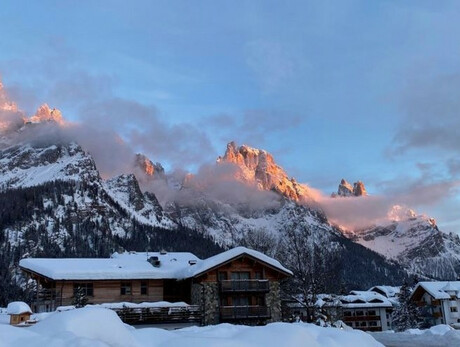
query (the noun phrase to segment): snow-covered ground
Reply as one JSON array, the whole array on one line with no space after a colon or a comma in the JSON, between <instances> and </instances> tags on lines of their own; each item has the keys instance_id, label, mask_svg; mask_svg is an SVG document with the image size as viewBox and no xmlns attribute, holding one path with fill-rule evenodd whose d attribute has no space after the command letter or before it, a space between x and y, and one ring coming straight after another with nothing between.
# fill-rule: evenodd
<instances>
[{"instance_id":1,"label":"snow-covered ground","mask_svg":"<svg viewBox=\"0 0 460 347\"><path fill-rule=\"evenodd\" d=\"M438 325L426 330L410 329L404 332L396 333L391 331L371 333L372 336L378 341L388 347L449 347L460 346L460 331L454 330L450 327L446 325Z\"/></svg>"},{"instance_id":2,"label":"snow-covered ground","mask_svg":"<svg viewBox=\"0 0 460 347\"><path fill-rule=\"evenodd\" d=\"M85 308L56 313L50 315L30 328L18 328L0 323L0 347L13 346L92 346L132 347L141 346L163 346L172 347L176 346L201 347L212 346L227 347L250 347L261 346L265 347L276 346L290 347L305 346L352 347L383 346L368 334L360 331L349 331L333 328L322 328L311 324L301 323L274 323L260 327L253 327L225 324L203 327L193 327L172 331L154 328L147 328L137 330L130 326L123 324L113 311L101 308Z\"/></svg>"},{"instance_id":3,"label":"snow-covered ground","mask_svg":"<svg viewBox=\"0 0 460 347\"><path fill-rule=\"evenodd\" d=\"M390 332L367 333L357 330L343 330L335 328L323 328L315 325L303 323L273 323L266 326L253 327L225 324L203 327L190 327L174 331L150 327L136 329L123 323L113 311L98 307L86 307L88 308L36 315L39 322L34 326L27 328L19 328L8 325L9 317L0 309L0 325L0 347L24 345L25 346L75 346L82 347L86 346L139 347L143 346L162 347L186 346L191 347L255 347L259 346L268 347L295 347L299 346L356 347L379 346L415 347L460 346L460 332L445 325L440 325L427 330L412 329L401 333Z\"/></svg>"}]
</instances>

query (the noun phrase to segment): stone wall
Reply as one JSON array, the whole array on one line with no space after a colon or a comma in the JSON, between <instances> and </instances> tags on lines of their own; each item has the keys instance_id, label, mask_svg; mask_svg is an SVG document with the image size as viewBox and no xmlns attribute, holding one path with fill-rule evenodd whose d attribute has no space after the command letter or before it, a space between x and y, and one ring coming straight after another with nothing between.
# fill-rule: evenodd
<instances>
[{"instance_id":1,"label":"stone wall","mask_svg":"<svg viewBox=\"0 0 460 347\"><path fill-rule=\"evenodd\" d=\"M203 324L206 325L219 324L219 297L218 284L214 282L205 282L200 284L192 284L191 301L193 305L200 305L203 310Z\"/></svg>"},{"instance_id":2,"label":"stone wall","mask_svg":"<svg viewBox=\"0 0 460 347\"><path fill-rule=\"evenodd\" d=\"M270 309L271 313L271 318L268 322L274 322L281 321L282 317L281 304L281 302L280 283L277 281L274 281L270 282L270 289L269 293L266 294L266 304L269 309Z\"/></svg>"}]
</instances>

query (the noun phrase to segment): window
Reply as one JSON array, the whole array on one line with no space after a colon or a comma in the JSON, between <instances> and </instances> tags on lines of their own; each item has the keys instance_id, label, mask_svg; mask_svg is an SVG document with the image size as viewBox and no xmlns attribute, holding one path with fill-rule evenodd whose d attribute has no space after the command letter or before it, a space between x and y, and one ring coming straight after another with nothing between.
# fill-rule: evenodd
<instances>
[{"instance_id":1,"label":"window","mask_svg":"<svg viewBox=\"0 0 460 347\"><path fill-rule=\"evenodd\" d=\"M227 280L227 272L219 272L218 275L219 281Z\"/></svg>"},{"instance_id":2,"label":"window","mask_svg":"<svg viewBox=\"0 0 460 347\"><path fill-rule=\"evenodd\" d=\"M262 273L259 271L258 271L254 273L254 278L257 279L262 279Z\"/></svg>"},{"instance_id":3,"label":"window","mask_svg":"<svg viewBox=\"0 0 460 347\"><path fill-rule=\"evenodd\" d=\"M93 296L94 294L93 287L93 283L74 283L73 286L73 292L75 297L76 295L78 290L82 291L85 296Z\"/></svg>"},{"instance_id":4,"label":"window","mask_svg":"<svg viewBox=\"0 0 460 347\"><path fill-rule=\"evenodd\" d=\"M452 306L451 308L450 306L450 312L458 312L458 310L456 306Z\"/></svg>"},{"instance_id":5,"label":"window","mask_svg":"<svg viewBox=\"0 0 460 347\"><path fill-rule=\"evenodd\" d=\"M122 295L131 295L132 291L131 290L131 282L121 282L120 293Z\"/></svg>"},{"instance_id":6,"label":"window","mask_svg":"<svg viewBox=\"0 0 460 347\"><path fill-rule=\"evenodd\" d=\"M369 312L368 310L368 315L371 316L375 316L376 315L376 311L374 310L370 310Z\"/></svg>"},{"instance_id":7,"label":"window","mask_svg":"<svg viewBox=\"0 0 460 347\"><path fill-rule=\"evenodd\" d=\"M366 327L367 326L367 322L363 321L361 322L360 323L361 328L362 327Z\"/></svg>"},{"instance_id":8,"label":"window","mask_svg":"<svg viewBox=\"0 0 460 347\"><path fill-rule=\"evenodd\" d=\"M234 280L245 280L250 279L250 273L248 272L232 272L231 275L231 279Z\"/></svg>"},{"instance_id":9,"label":"window","mask_svg":"<svg viewBox=\"0 0 460 347\"><path fill-rule=\"evenodd\" d=\"M141 290L141 295L148 295L148 282L146 281L141 281L140 292Z\"/></svg>"},{"instance_id":10,"label":"window","mask_svg":"<svg viewBox=\"0 0 460 347\"><path fill-rule=\"evenodd\" d=\"M364 312L362 311L356 311L356 316L364 316Z\"/></svg>"},{"instance_id":11,"label":"window","mask_svg":"<svg viewBox=\"0 0 460 347\"><path fill-rule=\"evenodd\" d=\"M377 322L375 321L370 321L369 324L370 327L377 327Z\"/></svg>"},{"instance_id":12,"label":"window","mask_svg":"<svg viewBox=\"0 0 460 347\"><path fill-rule=\"evenodd\" d=\"M344 316L348 317L352 316L352 312L350 311L344 311Z\"/></svg>"}]
</instances>

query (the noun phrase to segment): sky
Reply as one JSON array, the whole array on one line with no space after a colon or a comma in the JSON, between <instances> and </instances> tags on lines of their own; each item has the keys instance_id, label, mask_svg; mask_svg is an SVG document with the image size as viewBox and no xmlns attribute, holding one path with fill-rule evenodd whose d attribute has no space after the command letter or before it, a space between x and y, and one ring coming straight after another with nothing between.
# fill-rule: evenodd
<instances>
[{"instance_id":1,"label":"sky","mask_svg":"<svg viewBox=\"0 0 460 347\"><path fill-rule=\"evenodd\" d=\"M224 153L226 144L232 140L269 151L291 176L328 194L336 190L341 178L351 181L362 180L371 195L399 195L407 205L436 218L445 231L460 232L458 181L460 177L460 97L460 1L354 1L350 0L324 1L128 1L49 1L3 0L0 9L0 76L9 94L30 115L44 102L61 110L67 120L91 122L96 128L115 132L134 149L165 165L170 170L177 168L193 171Z\"/></svg>"}]
</instances>

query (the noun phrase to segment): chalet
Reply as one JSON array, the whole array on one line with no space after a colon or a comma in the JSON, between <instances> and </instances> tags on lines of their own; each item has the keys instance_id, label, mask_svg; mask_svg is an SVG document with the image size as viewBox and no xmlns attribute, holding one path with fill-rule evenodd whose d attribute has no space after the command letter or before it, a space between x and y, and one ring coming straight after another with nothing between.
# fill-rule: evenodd
<instances>
[{"instance_id":1,"label":"chalet","mask_svg":"<svg viewBox=\"0 0 460 347\"><path fill-rule=\"evenodd\" d=\"M460 315L459 311L460 305L460 281L452 281L448 282L444 281L439 281L437 282L419 282L414 289L410 299L416 303L421 309L423 315L427 326L432 326L440 324L445 324L450 325L456 328L460 327Z\"/></svg>"},{"instance_id":2,"label":"chalet","mask_svg":"<svg viewBox=\"0 0 460 347\"><path fill-rule=\"evenodd\" d=\"M204 324L215 324L221 322L262 323L281 320L280 282L292 275L292 272L284 267L276 260L256 251L242 247L238 247L203 260L190 253L182 252L153 252L144 253L135 252L115 253L109 258L104 259L72 258L57 259L37 258L27 258L20 261L20 268L30 277L36 280L39 288L33 307L36 312L51 311L57 307L75 304L78 296L83 293L88 304L100 304L124 302L134 303L171 302L183 302L201 307Z\"/></svg>"},{"instance_id":3,"label":"chalet","mask_svg":"<svg viewBox=\"0 0 460 347\"><path fill-rule=\"evenodd\" d=\"M10 317L10 323L11 325L15 325L26 324L30 319L32 312L30 308L26 303L18 301L14 302L12 302L8 304L7 309L7 313Z\"/></svg>"}]
</instances>

